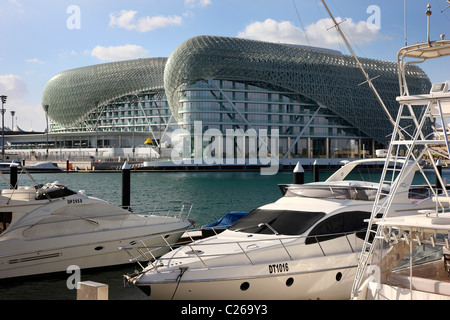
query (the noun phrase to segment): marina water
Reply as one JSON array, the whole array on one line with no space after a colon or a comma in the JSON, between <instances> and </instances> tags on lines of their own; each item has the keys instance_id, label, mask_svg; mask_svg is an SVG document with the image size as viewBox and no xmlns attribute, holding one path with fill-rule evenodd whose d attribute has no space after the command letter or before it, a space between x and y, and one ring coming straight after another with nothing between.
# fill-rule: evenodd
<instances>
[{"instance_id":1,"label":"marina water","mask_svg":"<svg viewBox=\"0 0 450 320\"><path fill-rule=\"evenodd\" d=\"M231 211L249 211L260 206L274 201L282 196L278 184L288 184L293 182L292 174L287 172L280 172L275 175L269 176L260 175L259 172L131 172L131 205L133 212L138 213L160 207L179 207L194 204L189 219L195 221L197 227L214 221ZM100 172L90 173L71 173L37 174L32 176L37 183L43 183L57 181L65 182L69 188L75 191L83 190L88 195L100 198L117 205L121 205L122 197L122 173L104 173ZM66 282L71 274L61 274L0 282L0 300L16 299L76 300L76 290L68 288ZM81 281L94 281L109 285L109 300L115 300L148 299L137 287L124 287L122 275L134 272L135 266L129 265L92 270L81 270ZM380 174L365 173L361 176L367 181L379 181ZM26 175L20 175L18 184L24 186L34 184ZM312 182L312 173L305 172L305 182ZM321 172L320 181L325 179L333 172ZM2 180L2 188L6 188L6 183ZM362 179L356 175L353 179Z\"/></svg>"}]
</instances>

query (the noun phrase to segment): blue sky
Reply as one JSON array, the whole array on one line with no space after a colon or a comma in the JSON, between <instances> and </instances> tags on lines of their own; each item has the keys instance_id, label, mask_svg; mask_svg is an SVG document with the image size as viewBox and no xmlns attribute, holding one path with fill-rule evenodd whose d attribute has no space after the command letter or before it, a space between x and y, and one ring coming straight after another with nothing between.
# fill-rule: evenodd
<instances>
[{"instance_id":1,"label":"blue sky","mask_svg":"<svg viewBox=\"0 0 450 320\"><path fill-rule=\"evenodd\" d=\"M212 35L240 37L276 42L293 43L332 48L350 54L334 29L326 30L333 25L320 0L126 0L0 0L0 95L7 95L5 126L11 126L10 110L16 111L17 124L23 129L45 130L45 116L41 106L42 91L48 80L56 74L69 69L118 60L145 57L167 57L181 42L198 35ZM397 50L405 43L403 0L326 0L327 4L335 17L348 20L341 24L358 56L395 62ZM431 38L438 39L441 34L447 34L450 39L450 8L440 13L449 4L446 0L407 0L407 44L425 41L427 27L425 14L427 3L432 5ZM449 80L450 60L446 58L438 63L431 63L421 66L433 82Z\"/></svg>"}]
</instances>

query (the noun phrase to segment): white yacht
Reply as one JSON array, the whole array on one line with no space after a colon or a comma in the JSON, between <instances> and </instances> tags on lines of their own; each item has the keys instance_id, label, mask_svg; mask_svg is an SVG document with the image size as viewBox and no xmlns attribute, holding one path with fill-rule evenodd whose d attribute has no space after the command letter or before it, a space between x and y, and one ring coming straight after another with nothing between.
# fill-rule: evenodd
<instances>
[{"instance_id":1,"label":"white yacht","mask_svg":"<svg viewBox=\"0 0 450 320\"><path fill-rule=\"evenodd\" d=\"M448 238L450 231L450 213L426 212L418 216L388 217L377 223L380 227L379 231L383 238L371 263L367 271L371 274L359 286L354 300L450 300L450 250ZM444 201L450 201L449 197Z\"/></svg>"},{"instance_id":2,"label":"white yacht","mask_svg":"<svg viewBox=\"0 0 450 320\"><path fill-rule=\"evenodd\" d=\"M409 299L450 299L450 255L448 238L450 230L450 199L448 189L444 185L442 172L437 165L438 161L446 162L450 160L449 128L450 114L450 81L434 84L428 93L410 94L407 81L407 65L421 63L432 59L450 56L450 41L443 38L437 41L430 41L428 33L428 41L404 47L398 51L398 62L400 94L398 98L399 109L388 152L387 159L394 162L412 160L416 162L423 160L429 162L439 182L439 186L432 190L432 199L435 203L433 210L421 210L422 216L412 216L416 213L413 209L401 218L395 216L390 204L396 202L398 194L394 191L387 197L383 199L376 198L368 224L368 228L360 256L352 290L352 299L390 299L394 300ZM410 120L409 137L406 132L401 123L405 120ZM382 184L390 170L385 166L380 180ZM404 167L399 167L398 175L402 176L408 169ZM428 5L427 15L428 25L431 14L430 5ZM431 123L431 134L425 127L426 122Z\"/></svg>"},{"instance_id":3,"label":"white yacht","mask_svg":"<svg viewBox=\"0 0 450 320\"><path fill-rule=\"evenodd\" d=\"M1 190L0 199L0 279L58 272L65 272L69 266L75 265L82 269L130 263L127 254L117 248L124 245L134 246L138 239L156 235L148 245L156 246L174 243L191 224L187 219L187 209L184 216L166 216L154 214L136 214L111 204L103 200L70 190L63 183L56 182L34 187L21 187ZM168 251L163 248L152 252L156 257Z\"/></svg>"},{"instance_id":4,"label":"white yacht","mask_svg":"<svg viewBox=\"0 0 450 320\"><path fill-rule=\"evenodd\" d=\"M24 167L28 172L33 173L50 173L50 172L54 173L63 172L63 170L62 169L58 167L56 163L48 162L40 162L30 166L24 166Z\"/></svg>"},{"instance_id":5,"label":"white yacht","mask_svg":"<svg viewBox=\"0 0 450 320\"><path fill-rule=\"evenodd\" d=\"M125 276L128 282L136 285L154 299L349 299L358 258L366 231L367 222L379 184L355 180L344 180L357 165L386 160L378 159L368 159L348 163L323 182L288 186L284 196L277 201L252 211L222 233L175 248L155 261L150 261L148 266L142 264L142 272ZM434 205L426 194L420 199L409 196L413 176L420 167L413 161L406 165L411 169L403 179L401 185L402 197L398 197L393 205L399 216L407 209L426 209ZM141 260L144 252L152 247L123 247L135 260ZM381 189L389 193L389 185Z\"/></svg>"}]
</instances>

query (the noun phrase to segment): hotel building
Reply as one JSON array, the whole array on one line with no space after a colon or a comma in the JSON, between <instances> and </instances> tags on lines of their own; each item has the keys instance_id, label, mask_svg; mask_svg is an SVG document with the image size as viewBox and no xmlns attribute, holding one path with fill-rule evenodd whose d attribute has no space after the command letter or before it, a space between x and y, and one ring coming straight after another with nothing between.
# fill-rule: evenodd
<instances>
[{"instance_id":1,"label":"hotel building","mask_svg":"<svg viewBox=\"0 0 450 320\"><path fill-rule=\"evenodd\" d=\"M42 104L50 120L51 129L48 135L50 150L80 148L99 151L111 148L132 150L143 145L151 138L153 149L167 158L173 145L172 131L181 128L193 133L195 123L201 122L203 130L216 129L225 134L227 130L267 130L268 136L274 130L278 130L280 159L299 158L324 158L335 159L369 157L375 156L375 150L388 144L392 126L353 58L338 51L312 47L264 42L245 39L213 36L197 36L179 45L168 58L154 58L115 62L79 68L62 72L48 82L42 95ZM391 115L395 118L399 106L395 99L399 92L396 63L362 58L361 63L370 77L377 77L373 82ZM431 86L429 79L421 69L411 65L408 74L411 94L427 92ZM22 142L17 137L9 142L19 148ZM183 154L189 158L193 154Z\"/></svg>"}]
</instances>

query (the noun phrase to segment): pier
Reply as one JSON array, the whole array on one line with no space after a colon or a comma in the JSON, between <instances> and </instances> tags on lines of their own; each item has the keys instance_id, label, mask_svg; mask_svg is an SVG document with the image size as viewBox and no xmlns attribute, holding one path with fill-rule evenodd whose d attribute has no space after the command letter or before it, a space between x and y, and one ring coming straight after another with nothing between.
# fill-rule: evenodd
<instances>
[{"instance_id":1,"label":"pier","mask_svg":"<svg viewBox=\"0 0 450 320\"><path fill-rule=\"evenodd\" d=\"M141 161L125 160L130 164L131 171L144 172L259 172L263 167L269 167L261 164L249 164L247 159L245 164L230 164L214 165L203 163L198 164L192 163L182 164L178 165L169 160L145 162ZM312 172L316 166L321 171L327 170L334 171L343 165L345 161L358 160L343 158L335 159L321 158L317 159L302 158L286 159L278 165L278 171L283 172L292 172L299 163L305 172ZM66 172L121 172L124 161L98 161L77 160L73 161L69 161L69 166L66 161L51 161ZM32 165L43 161L36 161L30 160L25 164Z\"/></svg>"}]
</instances>

